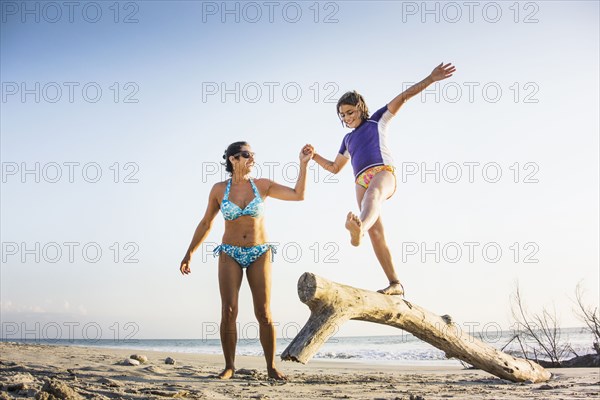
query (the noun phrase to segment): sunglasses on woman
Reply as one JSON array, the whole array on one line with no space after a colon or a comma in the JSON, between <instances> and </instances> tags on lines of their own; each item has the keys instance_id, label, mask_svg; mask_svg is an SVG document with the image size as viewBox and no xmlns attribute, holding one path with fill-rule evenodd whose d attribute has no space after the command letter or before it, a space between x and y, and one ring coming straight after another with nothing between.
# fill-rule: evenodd
<instances>
[{"instance_id":1,"label":"sunglasses on woman","mask_svg":"<svg viewBox=\"0 0 600 400\"><path fill-rule=\"evenodd\" d=\"M241 156L246 159L249 159L250 157L254 157L255 153L254 152L246 151L242 151L235 154L234 157L239 158L237 157Z\"/></svg>"}]
</instances>

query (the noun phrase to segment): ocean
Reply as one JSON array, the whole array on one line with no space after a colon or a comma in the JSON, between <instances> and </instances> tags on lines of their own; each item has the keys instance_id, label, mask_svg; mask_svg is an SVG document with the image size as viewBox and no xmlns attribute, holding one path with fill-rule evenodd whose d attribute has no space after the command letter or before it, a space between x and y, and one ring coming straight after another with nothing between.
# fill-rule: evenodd
<instances>
[{"instance_id":1,"label":"ocean","mask_svg":"<svg viewBox=\"0 0 600 400\"><path fill-rule=\"evenodd\" d=\"M407 333L397 335L350 337L332 337L321 348L313 359L318 360L330 360L340 362L363 362L371 364L406 365L432 366L461 365L460 361L453 359L446 359L444 352ZM172 353L222 354L221 345L219 339L135 339L123 340L101 339L95 340L73 339L40 340L30 339L11 339L0 340L13 342L58 345L130 349L141 351L158 351ZM561 336L564 342L570 345L563 359L568 359L576 355L582 355L595 352L592 348L593 338L592 334L582 328L561 329ZM514 332L504 331L484 334L475 332L474 336L494 347L516 355L521 347L517 340L511 341ZM262 356L263 352L258 339L239 339L236 354L246 356ZM539 346L529 340L525 343L529 351L529 357L534 358L534 353L541 354ZM277 356L290 344L292 339L277 339Z\"/></svg>"}]
</instances>

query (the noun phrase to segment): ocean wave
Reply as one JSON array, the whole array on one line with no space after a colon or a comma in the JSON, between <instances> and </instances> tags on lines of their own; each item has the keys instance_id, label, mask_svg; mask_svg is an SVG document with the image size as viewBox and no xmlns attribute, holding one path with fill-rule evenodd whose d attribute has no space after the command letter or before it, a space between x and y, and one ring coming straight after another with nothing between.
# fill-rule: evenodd
<instances>
[{"instance_id":1,"label":"ocean wave","mask_svg":"<svg viewBox=\"0 0 600 400\"><path fill-rule=\"evenodd\" d=\"M348 359L357 358L358 356L359 355L345 353L329 352L320 352L315 355L315 358L328 359Z\"/></svg>"}]
</instances>

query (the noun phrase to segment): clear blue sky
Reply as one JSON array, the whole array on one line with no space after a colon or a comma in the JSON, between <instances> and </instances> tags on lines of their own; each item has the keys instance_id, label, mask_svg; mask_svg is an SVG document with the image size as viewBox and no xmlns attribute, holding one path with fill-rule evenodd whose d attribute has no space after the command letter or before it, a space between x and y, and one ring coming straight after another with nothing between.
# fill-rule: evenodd
<instances>
[{"instance_id":1,"label":"clear blue sky","mask_svg":"<svg viewBox=\"0 0 600 400\"><path fill-rule=\"evenodd\" d=\"M411 84L425 77L440 62L452 62L459 69L453 77L405 104L389 127L390 143L399 172L398 191L382 208L386 232L408 299L434 312L452 315L457 322L510 326L509 296L517 279L531 311L555 307L564 327L580 325L572 313L575 286L582 281L591 304L599 305L598 225L599 39L598 2L482 2L470 10L464 3L423 2L312 2L238 3L187 1L111 2L79 2L71 9L61 3L2 2L0 46L2 93L0 118L2 171L1 213L2 255L0 294L3 329L45 329L58 324L67 336L66 322L80 322L75 334L86 324L97 323L104 337L125 336L124 323L136 323L136 338L200 338L204 328L219 321L220 305L217 282L217 262L204 247L192 258L192 276L183 278L177 269L203 211L211 186L223 178L216 170L225 146L238 139L251 142L263 175L293 186L298 151L309 142L325 157L334 158L345 132L333 110L342 92L355 89L362 93L373 112ZM383 287L387 283L368 242L358 249L351 247L343 224L347 211L357 210L350 167L333 178L311 166L306 200L302 203L267 202L266 226L271 240L282 244L273 266L273 316L279 326L302 326L309 312L296 296L296 281L307 270L342 283L370 289ZM393 328L350 322L339 334L395 334ZM247 284L242 285L240 324L254 321ZM208 242L219 243L223 230L222 217L218 216Z\"/></svg>"}]
</instances>

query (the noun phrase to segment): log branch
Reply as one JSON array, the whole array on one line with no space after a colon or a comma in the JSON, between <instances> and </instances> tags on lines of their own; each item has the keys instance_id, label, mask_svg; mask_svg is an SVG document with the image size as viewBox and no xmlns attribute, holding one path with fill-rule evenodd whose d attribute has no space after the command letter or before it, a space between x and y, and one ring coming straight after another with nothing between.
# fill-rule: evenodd
<instances>
[{"instance_id":1,"label":"log branch","mask_svg":"<svg viewBox=\"0 0 600 400\"><path fill-rule=\"evenodd\" d=\"M439 316L428 311L397 296L389 296L333 282L310 273L304 273L300 278L298 284L298 293L300 300L310 308L311 314L306 324L282 354L281 359L305 363L309 361L323 344L337 331L338 327L350 319L372 322L396 327L402 329L427 342L444 352L448 358L456 358L501 378L516 382L544 382L550 378L551 374L539 365L529 360L519 359L502 352L463 332L452 320L450 316Z\"/></svg>"}]
</instances>

